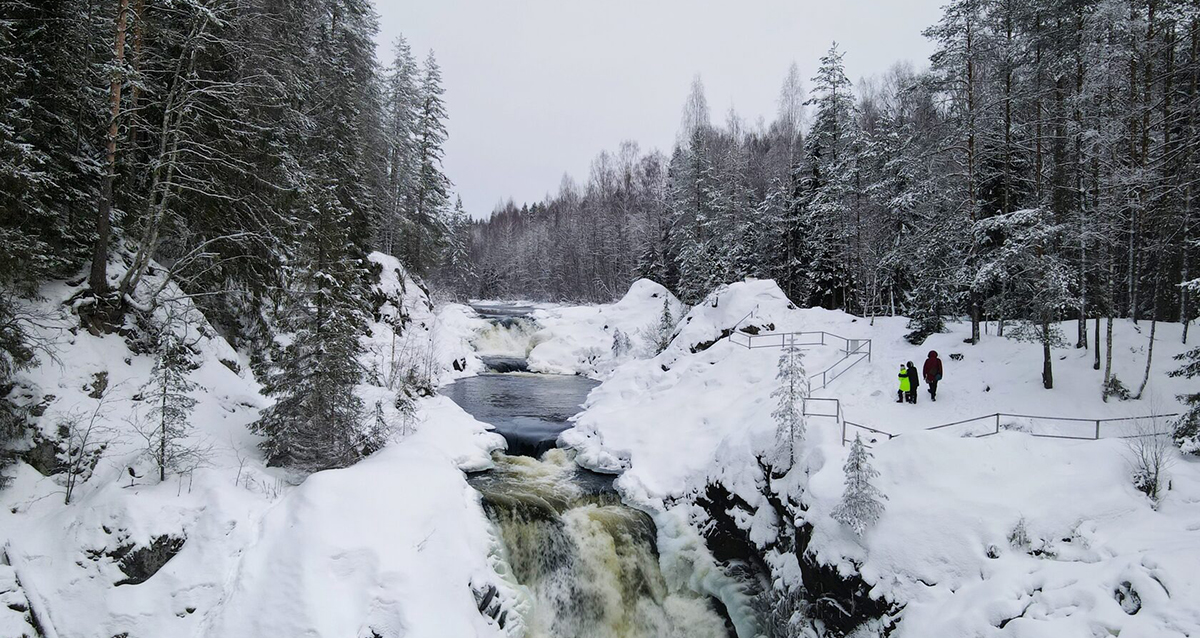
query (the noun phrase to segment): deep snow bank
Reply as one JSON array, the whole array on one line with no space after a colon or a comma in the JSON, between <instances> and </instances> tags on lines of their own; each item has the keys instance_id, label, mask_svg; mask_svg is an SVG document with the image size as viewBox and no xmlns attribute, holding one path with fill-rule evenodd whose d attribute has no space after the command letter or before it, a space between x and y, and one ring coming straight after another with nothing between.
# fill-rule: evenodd
<instances>
[{"instance_id":1,"label":"deep snow bank","mask_svg":"<svg viewBox=\"0 0 1200 638\"><path fill-rule=\"evenodd\" d=\"M684 309L683 304L663 286L647 279L642 279L633 283L626 295L616 303L592 306L542 307L534 311L533 318L541 328L533 338L534 346L528 354L529 369L536 372L583 375L602 377L623 362L644 354L651 346L649 342L657 328L665 303L676 320ZM618 330L629 339L630 349L619 354L613 351L614 337Z\"/></svg>"},{"instance_id":2,"label":"deep snow bank","mask_svg":"<svg viewBox=\"0 0 1200 638\"><path fill-rule=\"evenodd\" d=\"M378 311L363 342L365 378L359 390L369 408L377 402L397 429L392 444L357 467L315 474L295 488L293 475L264 466L248 427L271 399L262 396L245 352L235 352L190 304L187 339L198 367L188 375L196 385L192 443L206 450L205 462L193 472L159 483L131 422L140 412L139 394L153 360L119 334L96 336L82 330L66 304L76 290L63 282L43 287L40 308L50 318L41 334L52 342L53 355L18 376L15 399L33 409L36 438L26 441L28 461L7 470L14 482L0 494L0 544L12 565L0 569L0 596L30 602L46 635L77 638L188 636L371 636L500 635L498 624L479 615L473 589L506 586L492 568L494 547L482 510L462 471L485 468L503 440L445 398L417 399L413 416L400 420L395 410L398 375L416 375L435 385L479 365L468 344L477 321L466 307L433 308L418 285L388 256L372 255L383 271L374 295ZM60 425L78 433L90 423L89 460L69 505L63 505L65 443ZM29 612L0 618L0 627L21 626Z\"/></svg>"},{"instance_id":3,"label":"deep snow bank","mask_svg":"<svg viewBox=\"0 0 1200 638\"><path fill-rule=\"evenodd\" d=\"M789 527L776 515L782 502L808 537L802 548L848 577L860 574L875 595L903 607L897 636L972 635L1073 636L1109 635L1182 636L1200 631L1200 606L1195 601L1200 541L1200 464L1176 455L1171 489L1157 510L1131 484L1126 448L1120 441L1060 442L1014 432L986 439L963 439L956 430L908 435L876 446L879 485L891 498L885 518L861 541L828 515L841 498L845 454L837 420L811 416L799 470L777 480L768 479L759 460L771 450L777 349L745 350L725 338L735 330L826 331L850 338L872 338L873 356L816 394L838 398L849 419L898 433L998 411L1095 418L1174 411L1183 383L1165 376L1180 349L1177 326L1159 325L1147 401L1100 401L1101 373L1091 369L1092 352L1068 349L1054 351L1056 389L1041 389L1041 347L988 335L976 346L962 344L969 327L957 323L919 348L906 343L904 318L867 320L832 311L793 308L772 281L751 281L722 287L680 321L672 346L656 358L624 362L590 396L585 410L560 440L578 450L578 461L595 469L624 472L617 483L626 499L649 509L681 513L694 527L711 528L713 518L696 503L708 485L718 485L742 505L728 513L762 551L775 580L800 588L802 567L795 558L766 551L785 545L779 535ZM901 362L921 363L930 348L940 351L947 372L935 404L923 394L917 406L895 404L895 370ZM1136 385L1146 361L1146 327L1120 321L1115 328L1114 371L1129 385ZM841 357L835 347L805 347L804 365L811 374ZM1014 548L1006 540L1023 515L1033 545ZM1130 591L1136 591L1142 605L1134 615Z\"/></svg>"}]
</instances>

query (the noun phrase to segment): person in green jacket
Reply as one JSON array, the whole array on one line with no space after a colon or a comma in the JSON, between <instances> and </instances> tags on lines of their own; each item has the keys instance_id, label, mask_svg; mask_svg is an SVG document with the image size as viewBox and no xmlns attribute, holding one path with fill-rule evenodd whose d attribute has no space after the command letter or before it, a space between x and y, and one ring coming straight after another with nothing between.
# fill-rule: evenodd
<instances>
[{"instance_id":1,"label":"person in green jacket","mask_svg":"<svg viewBox=\"0 0 1200 638\"><path fill-rule=\"evenodd\" d=\"M905 364L901 364L899 374L899 387L897 403L901 403L905 402L906 395L911 392L911 381L910 381L908 369Z\"/></svg>"}]
</instances>

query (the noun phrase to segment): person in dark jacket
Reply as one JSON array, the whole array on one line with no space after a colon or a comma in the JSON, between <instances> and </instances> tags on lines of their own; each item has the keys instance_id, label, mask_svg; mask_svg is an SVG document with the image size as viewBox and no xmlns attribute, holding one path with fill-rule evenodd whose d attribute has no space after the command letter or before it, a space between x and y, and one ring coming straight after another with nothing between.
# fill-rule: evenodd
<instances>
[{"instance_id":1,"label":"person in dark jacket","mask_svg":"<svg viewBox=\"0 0 1200 638\"><path fill-rule=\"evenodd\" d=\"M942 362L938 357L937 352L931 350L923 366L923 374L929 389L931 400L936 401L937 386L942 377L943 371Z\"/></svg>"},{"instance_id":2,"label":"person in dark jacket","mask_svg":"<svg viewBox=\"0 0 1200 638\"><path fill-rule=\"evenodd\" d=\"M908 403L917 404L917 390L919 386L919 376L913 362L909 361L907 364L907 371L910 381L910 389L908 395Z\"/></svg>"}]
</instances>

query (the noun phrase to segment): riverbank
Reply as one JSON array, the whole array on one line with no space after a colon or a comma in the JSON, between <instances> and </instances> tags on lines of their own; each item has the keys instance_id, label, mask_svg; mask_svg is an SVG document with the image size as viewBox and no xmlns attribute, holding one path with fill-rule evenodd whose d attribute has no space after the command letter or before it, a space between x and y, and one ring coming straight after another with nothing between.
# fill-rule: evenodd
<instances>
[{"instance_id":1,"label":"riverbank","mask_svg":"<svg viewBox=\"0 0 1200 638\"><path fill-rule=\"evenodd\" d=\"M1118 440L1078 442L1037 439L1016 430L985 439L964 439L951 432L914 433L931 425L999 410L1094 418L1174 411L1176 395L1188 386L1166 375L1181 347L1169 326L1160 326L1148 393L1158 400L1102 402L1090 351L1055 350L1056 389L1040 388L1041 346L988 336L977 347L961 343L966 327L957 323L919 347L905 342L903 318L864 319L826 310L793 308L771 281L756 281L722 287L680 321L669 349L652 358L627 362L608 374L562 441L579 452L578 460L592 469L622 473L616 484L626 501L676 514L703 530L727 517L768 566L778 601L805 592L804 574L821 565L858 582L892 614L878 626L893 624L892 636L991 635L1091 636L1098 627L1128 635L1183 636L1200 628L1195 574L1200 561L1200 464L1171 450L1170 487L1157 505L1133 487L1127 445ZM829 516L841 498L845 453L837 421L810 416L797 468L779 477L768 473L775 437L773 410L777 349L747 350L723 337L740 329L763 331L826 330L846 337L872 339L873 357L816 394L837 397L848 417L909 434L874 448L877 484L888 497L884 517L861 539ZM894 371L900 362L921 360L928 349L940 350L947 374L935 404L923 393L917 406L895 404ZM1145 365L1145 339L1131 323L1118 323L1113 369L1130 384ZM801 608L801 622L828 627L831 611L812 608ZM810 371L821 369L830 354L807 347L803 361ZM708 492L715 485L726 509L713 512ZM1138 591L1139 611L1131 615L1127 590ZM1009 543L1018 528L1028 530L1025 539ZM877 620L858 616L855 625Z\"/></svg>"}]
</instances>

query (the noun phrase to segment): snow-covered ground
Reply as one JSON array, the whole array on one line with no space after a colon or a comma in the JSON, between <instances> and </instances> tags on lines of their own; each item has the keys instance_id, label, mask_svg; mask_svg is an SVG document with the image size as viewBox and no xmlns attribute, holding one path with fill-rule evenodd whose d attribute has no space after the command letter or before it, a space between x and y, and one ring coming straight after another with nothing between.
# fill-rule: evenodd
<instances>
[{"instance_id":1,"label":"snow-covered ground","mask_svg":"<svg viewBox=\"0 0 1200 638\"><path fill-rule=\"evenodd\" d=\"M443 396L420 400L415 417L387 448L352 468L317 473L295 487L296 476L263 465L255 436L246 428L269 403L248 365L248 353L234 351L198 313L189 330L199 366L189 377L196 383L192 443L207 449L205 463L192 473L160 483L131 423L138 413L137 393L150 372L152 357L135 353L121 335L94 336L79 328L64 304L76 290L63 283L45 287L41 306L62 329L46 328L54 353L18 377L24 402L38 407L37 427L49 438L68 421L77 429L95 421L88 446L101 451L95 469L81 479L68 506L64 504L64 473L44 476L25 462L8 469L13 484L0 492L0 542L11 565L0 566L0 597L15 604L0 615L0 636L17 636L31 631L20 608L32 605L47 637L78 638L209 636L215 638L383 636L447 637L503 635L495 622L478 613L474 590L507 587L494 569L497 542L463 471L489 467L491 451L504 441ZM364 366L371 372L360 390L369 407L378 398L390 418L395 416L388 378L414 368L439 383L480 368L468 341L478 323L469 308L453 305L435 309L390 256L372 256L384 268L378 291L389 297L365 342ZM130 577L119 565L122 556L130 569L170 558L147 581L117 584ZM394 337L391 322L408 326Z\"/></svg>"},{"instance_id":2,"label":"snow-covered ground","mask_svg":"<svg viewBox=\"0 0 1200 638\"><path fill-rule=\"evenodd\" d=\"M772 281L747 281L718 290L682 320L670 348L654 358L629 361L608 373L562 441L579 451L578 461L595 469L624 472L617 483L626 499L652 511L701 493L708 483L719 483L758 509L740 522L760 544L774 537L777 522L762 496L763 474L756 460L773 446L777 349L748 350L720 337L736 326L773 331L821 331L872 340L873 357L813 394L838 398L847 419L905 436L875 445L878 484L889 498L885 516L861 541L829 515L841 497L845 453L837 420L810 416L800 467L775 488L800 499L815 530L808 549L845 572L860 571L875 595L905 607L896 636L997 635L1026 636L1185 636L1200 631L1200 461L1171 453L1170 488L1157 506L1132 486L1126 444L1119 440L1071 441L1037 438L1015 431L983 439L963 438L961 429L920 432L929 426L999 412L1096 419L1179 411L1176 397L1189 383L1166 375L1176 364L1171 357L1182 350L1178 325L1159 325L1146 399L1136 401L1100 400L1101 373L1091 369L1092 352L1065 348L1054 350L1055 389L1041 388L1041 346L988 335L976 346L962 343L970 325L954 324L919 347L906 343L904 318L863 319L823 309L793 309ZM917 406L895 403L898 365L911 360L919 367L930 349L939 351L946 370L936 403L930 402L923 386ZM1121 321L1114 328L1114 372L1136 391L1146 359L1148 325ZM601 341L593 322L589 327L551 326L538 347ZM807 347L804 362L810 374L838 360L835 347ZM1007 539L1022 517L1032 542L1014 549ZM646 309L642 318L626 317L629 325L649 324L658 313ZM1142 607L1133 615L1132 597L1116 593L1135 590ZM560 310L558 316L602 310ZM784 577L799 578L785 566Z\"/></svg>"},{"instance_id":3,"label":"snow-covered ground","mask_svg":"<svg viewBox=\"0 0 1200 638\"><path fill-rule=\"evenodd\" d=\"M648 354L666 302L672 317L678 321L684 307L674 295L661 285L642 279L634 283L623 299L611 304L580 306L561 306L539 305L531 316L541 329L533 336L533 348L528 354L530 370L537 372L564 374L581 374L602 378L621 363ZM628 338L629 348L619 353L613 352L614 338L618 331Z\"/></svg>"},{"instance_id":4,"label":"snow-covered ground","mask_svg":"<svg viewBox=\"0 0 1200 638\"><path fill-rule=\"evenodd\" d=\"M725 338L736 330L825 332L872 341L873 356L814 394L838 399L847 419L904 436L873 445L877 484L888 497L885 514L861 540L829 516L842 495L844 449L837 420L811 416L798 468L770 488L800 500L814 532L807 546L822 562L862 576L876 595L903 607L894 636L1184 636L1200 634L1200 461L1172 453L1168 489L1157 506L1131 486L1125 442L1042 440L1016 430L985 438L963 438L962 428L923 433L925 427L995 412L1102 418L1172 412L1189 382L1166 377L1181 349L1179 325L1160 325L1145 400L1102 402L1091 351L1055 349L1055 390L1041 389L1041 346L986 335L975 347L962 343L969 327L959 323L918 347L906 343L904 318L867 319L790 305L772 281L749 281L722 288L697 307L686 309L660 285L641 281L618 303L596 306L537 305L533 324L519 324L494 333L465 305L434 307L389 257L374 256L384 270L379 291L389 298L365 342L363 398L395 419L389 380L414 371L436 385L483 369L476 349L528 356L534 370L585 374L603 380L563 439L589 468L624 472L616 483L628 502L653 514L665 575L720 597L744 631L754 631L748 602L703 546L694 499L710 483L720 484L754 508L736 519L755 543L769 543L780 523L765 501L759 457L773 448L777 348L748 350ZM248 353L235 351L202 319L189 328L197 349L195 441L210 449L205 466L159 484L130 424L152 359L132 351L123 336L47 328L56 356L21 374L19 393L41 413L37 424L48 437L63 423L97 422L92 441L109 444L66 506L62 473L47 477L23 462L7 470L14 482L0 493L0 540L12 565L0 565L0 636L30 631L18 609L30 605L44 619L46 636L109 638L127 631L129 636L498 636L498 624L478 613L474 592L496 587L511 601L494 534L462 471L486 468L501 439L444 397L421 399L407 434L356 467L316 474L296 487L288 473L264 466L248 426L268 403L248 366ZM946 371L936 404L923 392L917 406L895 404L896 369L901 362L921 363L930 348L940 352ZM1149 325L1116 324L1113 369L1128 386L1140 385ZM151 563L164 547L177 552L146 582L125 584L119 558L129 550ZM75 289L60 283L43 289L43 306L64 327L73 323L64 303ZM667 350L651 357L650 340L666 300L677 323ZM834 346L805 348L804 365L814 374L844 357ZM798 566L777 557L778 578L798 584ZM617 329L629 336L631 349L613 353ZM1026 529L1027 543L1008 541L1017 527Z\"/></svg>"}]
</instances>

